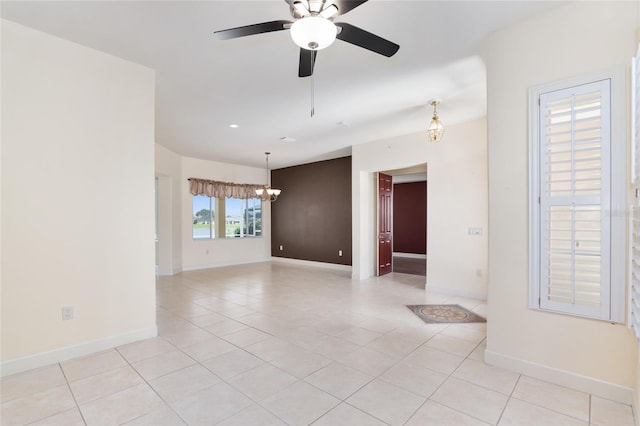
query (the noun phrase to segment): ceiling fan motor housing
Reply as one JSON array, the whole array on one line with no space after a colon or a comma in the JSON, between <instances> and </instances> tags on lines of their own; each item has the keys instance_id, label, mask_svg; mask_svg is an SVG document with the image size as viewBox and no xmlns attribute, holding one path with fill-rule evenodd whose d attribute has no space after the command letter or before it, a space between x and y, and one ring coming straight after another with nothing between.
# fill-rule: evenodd
<instances>
[{"instance_id":1,"label":"ceiling fan motor housing","mask_svg":"<svg viewBox=\"0 0 640 426\"><path fill-rule=\"evenodd\" d=\"M291 4L290 11L293 18L298 19L314 14L318 14L324 10L334 9L337 11L338 7L334 5L332 1L328 0L296 0Z\"/></svg>"}]
</instances>

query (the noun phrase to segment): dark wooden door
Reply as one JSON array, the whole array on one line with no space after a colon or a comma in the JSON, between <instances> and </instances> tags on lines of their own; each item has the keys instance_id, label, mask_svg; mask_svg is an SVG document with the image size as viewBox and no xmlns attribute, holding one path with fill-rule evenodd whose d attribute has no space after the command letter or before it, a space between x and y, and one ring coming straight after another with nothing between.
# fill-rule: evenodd
<instances>
[{"instance_id":1,"label":"dark wooden door","mask_svg":"<svg viewBox=\"0 0 640 426\"><path fill-rule=\"evenodd\" d=\"M388 273L392 271L392 257L393 253L392 234L392 218L393 190L392 177L379 172L378 177L378 275L380 276Z\"/></svg>"}]
</instances>

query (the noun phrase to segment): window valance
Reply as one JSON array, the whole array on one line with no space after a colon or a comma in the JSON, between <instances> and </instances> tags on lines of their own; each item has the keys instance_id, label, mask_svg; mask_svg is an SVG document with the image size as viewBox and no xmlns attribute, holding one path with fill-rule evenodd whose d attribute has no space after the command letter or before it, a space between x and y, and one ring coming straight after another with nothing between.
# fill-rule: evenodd
<instances>
[{"instance_id":1,"label":"window valance","mask_svg":"<svg viewBox=\"0 0 640 426\"><path fill-rule=\"evenodd\" d=\"M190 191L192 195L204 195L216 198L233 198L242 199L259 198L255 191L258 189L264 188L264 185L250 184L241 184L237 183L216 181L196 178L189 178L190 186Z\"/></svg>"}]
</instances>

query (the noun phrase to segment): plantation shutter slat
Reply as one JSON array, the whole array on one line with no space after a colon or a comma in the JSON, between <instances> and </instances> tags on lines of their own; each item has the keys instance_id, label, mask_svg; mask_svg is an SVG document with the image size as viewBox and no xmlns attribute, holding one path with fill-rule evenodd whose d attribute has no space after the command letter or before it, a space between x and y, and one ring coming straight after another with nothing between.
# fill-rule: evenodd
<instances>
[{"instance_id":1,"label":"plantation shutter slat","mask_svg":"<svg viewBox=\"0 0 640 426\"><path fill-rule=\"evenodd\" d=\"M636 196L633 202L631 213L631 263L629 297L629 326L633 328L638 339L640 340L640 200L638 197L640 194L640 46L639 46L637 55L633 60L632 107L632 119L633 127L632 131L633 159L632 178Z\"/></svg>"},{"instance_id":2,"label":"plantation shutter slat","mask_svg":"<svg viewBox=\"0 0 640 426\"><path fill-rule=\"evenodd\" d=\"M541 94L540 99L540 195L541 243L540 308L549 310L605 319L609 314L610 261L609 257L610 219L607 213L610 209L610 199L607 191L602 191L610 185L610 158L609 79L562 90Z\"/></svg>"}]
</instances>

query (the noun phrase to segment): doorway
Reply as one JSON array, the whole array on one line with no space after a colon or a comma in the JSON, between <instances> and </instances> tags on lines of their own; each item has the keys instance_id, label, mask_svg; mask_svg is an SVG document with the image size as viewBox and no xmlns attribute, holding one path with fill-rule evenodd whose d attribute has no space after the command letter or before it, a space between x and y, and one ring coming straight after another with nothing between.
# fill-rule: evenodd
<instances>
[{"instance_id":1,"label":"doorway","mask_svg":"<svg viewBox=\"0 0 640 426\"><path fill-rule=\"evenodd\" d=\"M377 248L377 276L392 272L404 273L414 275L426 276L427 264L427 164L407 168L381 172L377 173L377 226L376 230ZM390 190L386 190L389 179L391 184ZM385 225L391 224L390 229L385 229Z\"/></svg>"},{"instance_id":2,"label":"doorway","mask_svg":"<svg viewBox=\"0 0 640 426\"><path fill-rule=\"evenodd\" d=\"M173 257L172 248L173 244L172 211L173 207L172 200L172 178L168 176L160 175L156 177L156 227L155 236L156 258L156 275L173 275Z\"/></svg>"}]
</instances>

